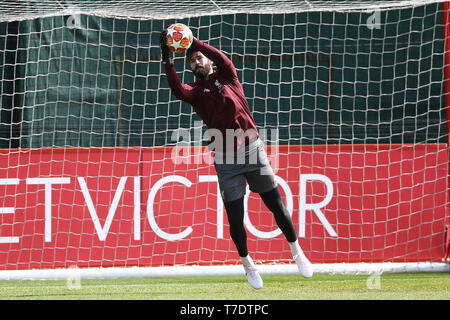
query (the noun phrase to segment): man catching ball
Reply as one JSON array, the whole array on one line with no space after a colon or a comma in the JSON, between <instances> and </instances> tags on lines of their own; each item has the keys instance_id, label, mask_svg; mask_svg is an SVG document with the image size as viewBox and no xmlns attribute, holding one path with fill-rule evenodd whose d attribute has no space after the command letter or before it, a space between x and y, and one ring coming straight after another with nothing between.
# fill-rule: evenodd
<instances>
[{"instance_id":1,"label":"man catching ball","mask_svg":"<svg viewBox=\"0 0 450 320\"><path fill-rule=\"evenodd\" d=\"M292 254L301 274L307 278L313 275L312 265L304 254L299 244L292 220L282 200L273 171L270 165L247 101L241 84L238 79L236 70L231 60L221 51L195 38L186 53L186 57L192 71L196 78L195 82L187 84L181 83L171 59L171 54L166 43L166 29L160 35L160 44L163 61L168 82L173 94L179 99L192 105L193 109L206 124L211 133L210 149L214 150L214 164L218 177L219 187L226 211L230 229L230 235L236 247L243 264L248 281L253 288L258 289L263 286L263 282L247 248L247 235L244 225L244 199L247 182L251 191L258 193L266 206L274 215L276 223L288 241Z\"/></svg>"}]
</instances>

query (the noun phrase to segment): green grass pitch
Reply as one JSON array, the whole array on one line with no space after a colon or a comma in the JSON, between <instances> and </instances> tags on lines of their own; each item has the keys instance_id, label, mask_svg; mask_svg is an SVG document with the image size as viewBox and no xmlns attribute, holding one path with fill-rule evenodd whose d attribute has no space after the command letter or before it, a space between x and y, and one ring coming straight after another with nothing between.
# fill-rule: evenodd
<instances>
[{"instance_id":1,"label":"green grass pitch","mask_svg":"<svg viewBox=\"0 0 450 320\"><path fill-rule=\"evenodd\" d=\"M450 300L450 273L397 273L375 275L317 274L308 280L296 275L263 275L264 287L259 290L252 289L248 284L244 276L202 277L144 278L91 280L82 278L79 282L56 280L0 281L0 299L5 300L417 300Z\"/></svg>"}]
</instances>

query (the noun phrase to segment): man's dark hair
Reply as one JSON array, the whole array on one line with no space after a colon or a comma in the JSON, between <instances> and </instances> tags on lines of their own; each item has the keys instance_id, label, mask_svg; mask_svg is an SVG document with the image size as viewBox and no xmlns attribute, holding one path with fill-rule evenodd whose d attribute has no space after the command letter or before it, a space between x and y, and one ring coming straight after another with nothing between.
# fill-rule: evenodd
<instances>
[{"instance_id":1,"label":"man's dark hair","mask_svg":"<svg viewBox=\"0 0 450 320\"><path fill-rule=\"evenodd\" d=\"M192 47L191 45L186 51L186 58L188 62L189 62L192 56L195 51Z\"/></svg>"}]
</instances>

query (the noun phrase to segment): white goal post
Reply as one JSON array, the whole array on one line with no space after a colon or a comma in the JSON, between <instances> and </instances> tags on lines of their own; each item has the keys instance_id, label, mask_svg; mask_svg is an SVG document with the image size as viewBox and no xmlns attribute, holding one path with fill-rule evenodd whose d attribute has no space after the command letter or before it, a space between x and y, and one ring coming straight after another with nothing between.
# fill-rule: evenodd
<instances>
[{"instance_id":1,"label":"white goal post","mask_svg":"<svg viewBox=\"0 0 450 320\"><path fill-rule=\"evenodd\" d=\"M313 264L316 273L448 272L450 208L449 170L450 94L450 3L436 0L398 1L343 1L299 0L205 1L169 0L147 1L16 0L0 2L0 221L0 279L67 279L75 273L84 278L187 276L244 274L228 231L228 223L218 188L216 175L207 146L207 129L191 107L171 94L160 56L159 33L173 22L188 24L196 37L225 52L234 63L276 175L283 198L293 220L303 250ZM289 247L271 215L258 196L248 191L245 200L249 251L263 274L289 274L298 272L291 259ZM182 54L174 54L174 64L183 83L195 80Z\"/></svg>"}]
</instances>

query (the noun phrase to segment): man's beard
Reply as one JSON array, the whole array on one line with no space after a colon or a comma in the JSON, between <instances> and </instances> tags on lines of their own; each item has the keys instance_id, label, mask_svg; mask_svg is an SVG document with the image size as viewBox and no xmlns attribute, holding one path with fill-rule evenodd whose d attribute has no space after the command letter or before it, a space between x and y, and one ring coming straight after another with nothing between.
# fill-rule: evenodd
<instances>
[{"instance_id":1,"label":"man's beard","mask_svg":"<svg viewBox=\"0 0 450 320\"><path fill-rule=\"evenodd\" d=\"M209 75L211 69L211 65L209 64L207 64L203 67L205 68L196 68L193 72L196 77L203 80L204 79Z\"/></svg>"}]
</instances>

